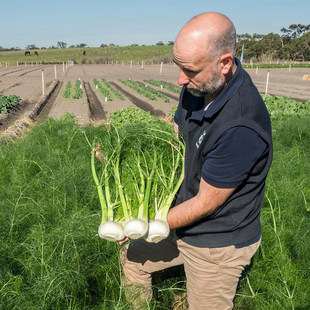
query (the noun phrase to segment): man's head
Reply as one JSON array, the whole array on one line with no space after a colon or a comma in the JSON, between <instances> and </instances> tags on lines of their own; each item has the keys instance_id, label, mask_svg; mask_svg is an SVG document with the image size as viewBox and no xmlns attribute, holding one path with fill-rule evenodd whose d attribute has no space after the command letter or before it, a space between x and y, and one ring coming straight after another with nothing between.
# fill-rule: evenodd
<instances>
[{"instance_id":1,"label":"man's head","mask_svg":"<svg viewBox=\"0 0 310 310\"><path fill-rule=\"evenodd\" d=\"M214 97L224 87L231 77L235 70L234 63L234 58L236 46L236 33L235 28L231 21L225 16L221 14L212 12L208 12L196 16L189 21L180 31L175 41L173 51L175 63L180 67L179 85L186 85L188 90L193 94L197 96L207 96Z\"/></svg>"}]
</instances>

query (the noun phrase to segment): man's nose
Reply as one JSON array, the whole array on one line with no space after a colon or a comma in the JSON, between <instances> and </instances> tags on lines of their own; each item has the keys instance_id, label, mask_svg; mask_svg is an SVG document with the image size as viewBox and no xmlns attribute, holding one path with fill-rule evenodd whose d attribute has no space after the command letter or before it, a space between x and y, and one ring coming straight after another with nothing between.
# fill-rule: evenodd
<instances>
[{"instance_id":1,"label":"man's nose","mask_svg":"<svg viewBox=\"0 0 310 310\"><path fill-rule=\"evenodd\" d=\"M189 79L187 75L186 75L182 69L180 69L179 80L178 79L178 84L181 86L185 85L189 83Z\"/></svg>"}]
</instances>

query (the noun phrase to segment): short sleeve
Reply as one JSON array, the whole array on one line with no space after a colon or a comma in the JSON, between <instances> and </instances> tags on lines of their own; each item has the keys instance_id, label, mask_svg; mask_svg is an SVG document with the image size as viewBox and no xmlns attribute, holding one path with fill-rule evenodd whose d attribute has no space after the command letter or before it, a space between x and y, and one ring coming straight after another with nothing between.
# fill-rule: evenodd
<instances>
[{"instance_id":1,"label":"short sleeve","mask_svg":"<svg viewBox=\"0 0 310 310\"><path fill-rule=\"evenodd\" d=\"M267 146L266 142L253 130L247 127L239 126L228 130L221 136L207 156L202 167L202 178L209 184L216 187L225 188L232 188L241 185L247 177L255 164L262 155Z\"/></svg>"}]
</instances>

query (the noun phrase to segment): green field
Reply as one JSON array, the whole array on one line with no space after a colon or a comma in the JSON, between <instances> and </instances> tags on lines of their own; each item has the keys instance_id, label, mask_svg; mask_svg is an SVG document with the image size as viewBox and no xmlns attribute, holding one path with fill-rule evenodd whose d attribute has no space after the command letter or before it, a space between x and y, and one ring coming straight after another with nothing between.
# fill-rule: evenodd
<instances>
[{"instance_id":1,"label":"green field","mask_svg":"<svg viewBox=\"0 0 310 310\"><path fill-rule=\"evenodd\" d=\"M172 45L156 45L154 46L139 46L117 47L113 47L83 48L48 49L37 50L39 55L35 57L33 49L30 56L25 56L23 50L17 51L0 51L0 62L3 66L7 63L10 65L16 65L16 62L23 63L25 62L30 63L60 63L71 60L78 64L87 63L85 64L93 63L91 64L113 62L115 63L117 60L120 65L122 61L127 64L132 61L135 63L142 60L148 63L157 62L172 62ZM82 55L84 51L86 51L86 55Z\"/></svg>"},{"instance_id":2,"label":"green field","mask_svg":"<svg viewBox=\"0 0 310 310\"><path fill-rule=\"evenodd\" d=\"M57 120L50 119L34 126L25 137L12 141L0 140L0 293L1 309L12 310L63 309L125 309L131 309L125 299L123 289L120 284L121 274L118 257L120 245L99 238L97 232L101 219L100 204L92 177L90 163L90 149L85 139L84 131L91 142L96 137L102 137L105 127L78 127L71 116L67 115ZM310 270L309 266L310 240L310 112L309 103L300 103L280 97L264 97L272 118L274 149L274 160L266 184L266 194L261 218L263 231L262 245L240 283L235 301L235 310L310 309ZM177 268L157 275L154 287L154 296L148 309L170 309L174 299L185 291L185 274ZM132 123L133 119L150 124L161 122L140 109L136 118L131 115L127 121ZM119 121L117 112L114 121ZM135 112L128 109L128 115Z\"/></svg>"},{"instance_id":3,"label":"green field","mask_svg":"<svg viewBox=\"0 0 310 310\"><path fill-rule=\"evenodd\" d=\"M256 69L257 67L262 69L266 69L270 68L270 69L289 68L310 68L310 64L306 62L302 63L288 62L282 61L282 63L281 64L269 63L261 63L250 65L252 64L243 64L242 66L245 68L250 69L248 68Z\"/></svg>"},{"instance_id":4,"label":"green field","mask_svg":"<svg viewBox=\"0 0 310 310\"><path fill-rule=\"evenodd\" d=\"M147 64L158 63L162 62L166 63L170 63L173 61L173 57L172 53L173 47L172 45L155 45L151 46L115 46L76 48L54 49L37 49L38 56L33 55L35 50L31 50L31 56L24 56L25 50L15 51L0 51L0 65L5 66L7 62L9 66L16 65L18 61L21 64L27 63L29 64L34 63L55 64L71 60L78 64L85 64L114 63L122 64L120 63L129 64L132 60L133 64L144 61ZM281 60L281 63L277 64L273 63L258 63L258 68L287 68L291 65L292 68L306 68L310 67L309 62L293 62ZM256 68L256 63L254 64L242 64L246 68ZM86 51L86 55L82 55L84 51Z\"/></svg>"}]
</instances>

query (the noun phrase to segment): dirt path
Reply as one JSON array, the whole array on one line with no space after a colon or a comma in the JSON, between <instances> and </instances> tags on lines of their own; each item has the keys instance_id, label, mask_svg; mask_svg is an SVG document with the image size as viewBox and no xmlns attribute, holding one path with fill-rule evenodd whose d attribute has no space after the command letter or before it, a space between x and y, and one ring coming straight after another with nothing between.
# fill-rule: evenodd
<instances>
[{"instance_id":1,"label":"dirt path","mask_svg":"<svg viewBox=\"0 0 310 310\"><path fill-rule=\"evenodd\" d=\"M89 106L90 114L90 119L94 121L94 122L98 122L102 121L106 119L106 114L108 114L104 111L102 106L94 91L92 89L89 82L84 83L84 87L86 94Z\"/></svg>"}]
</instances>

